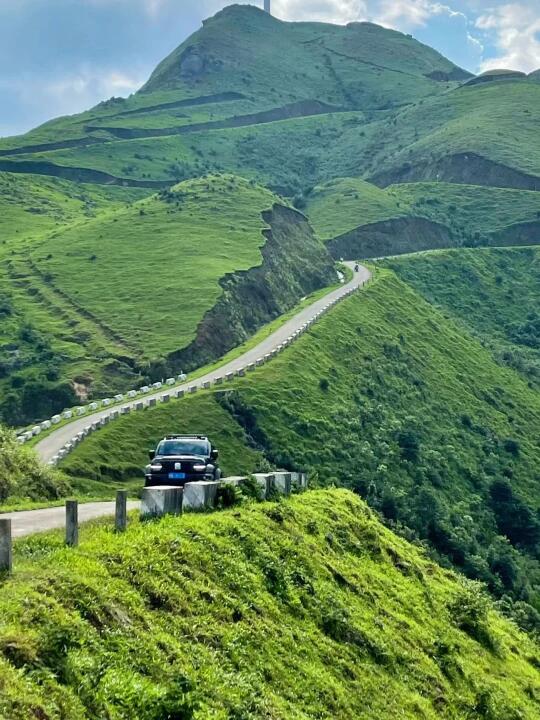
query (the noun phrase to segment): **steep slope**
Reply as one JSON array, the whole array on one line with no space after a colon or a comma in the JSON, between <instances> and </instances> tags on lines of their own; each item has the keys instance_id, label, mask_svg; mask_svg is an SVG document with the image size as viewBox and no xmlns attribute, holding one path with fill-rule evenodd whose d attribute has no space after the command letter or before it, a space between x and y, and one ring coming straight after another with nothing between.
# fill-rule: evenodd
<instances>
[{"instance_id":1,"label":"steep slope","mask_svg":"<svg viewBox=\"0 0 540 720\"><path fill-rule=\"evenodd\" d=\"M320 128L312 123L313 116L332 129L335 123L334 115L353 110L355 124L376 124L394 109L442 93L470 77L438 53L408 36L368 23L354 23L344 27L318 23L284 23L253 7L234 5L218 13L160 64L142 90L126 100L114 98L80 115L52 121L20 138L11 138L0 142L0 169L23 173L34 172L77 180L150 187L201 174L200 168L238 171L238 127L269 127L270 135L281 132L281 122L293 136L306 132L311 136ZM205 154L206 135L221 132L220 148L213 147L210 156ZM280 163L277 158L269 168L272 186L280 185ZM308 178L296 172L296 184L306 185ZM263 176L252 165L251 174L263 181Z\"/></svg>"},{"instance_id":2,"label":"steep slope","mask_svg":"<svg viewBox=\"0 0 540 720\"><path fill-rule=\"evenodd\" d=\"M518 370L535 386L540 385L540 248L520 248L511 250L451 251L385 261L384 265L391 268L405 281L416 289L430 302L460 321L489 347L500 361Z\"/></svg>"},{"instance_id":3,"label":"steep slope","mask_svg":"<svg viewBox=\"0 0 540 720\"><path fill-rule=\"evenodd\" d=\"M238 423L244 430L250 445L278 467L309 468L324 484L334 482L355 489L392 522L407 526L411 535L427 540L442 562L451 563L473 578L485 580L496 595L507 593L540 609L538 547L540 528L537 520L540 404L538 394L514 372L497 364L487 349L391 273L379 269L378 279L362 292L340 305L272 363L236 382L232 391L205 394L117 421L84 441L60 466L74 479L87 478L106 484L136 477L145 462L145 449L171 429L199 429L199 406L210 421L204 426L221 448L227 446L229 432L236 436ZM231 424L219 419L206 407L211 398L231 413ZM253 458L255 470L261 461Z\"/></svg>"},{"instance_id":4,"label":"steep slope","mask_svg":"<svg viewBox=\"0 0 540 720\"><path fill-rule=\"evenodd\" d=\"M358 498L344 490L311 492L279 504L254 505L207 516L195 515L132 527L124 537L99 528L84 532L82 548L68 553L47 540L25 542L17 558L20 571L3 585L0 601L0 713L11 720L106 717L143 720L227 718L328 718L384 720L399 716L406 720L481 717L493 720L533 720L537 717L539 676L537 648L509 622L502 619L475 586L465 585L424 557L417 549L385 530Z\"/></svg>"},{"instance_id":5,"label":"steep slope","mask_svg":"<svg viewBox=\"0 0 540 720\"><path fill-rule=\"evenodd\" d=\"M221 355L253 333L259 326L289 309L304 295L336 280L333 264L324 247L314 239L305 218L279 204L278 198L267 190L231 176L216 176L182 184L157 196L52 233L7 255L5 269L7 276L4 335L4 396L0 408L5 419L12 424L46 416L76 402L76 397L100 396L131 387L149 377L156 379Z\"/></svg>"},{"instance_id":6,"label":"steep slope","mask_svg":"<svg viewBox=\"0 0 540 720\"><path fill-rule=\"evenodd\" d=\"M456 245L512 245L540 243L540 195L533 191L455 184L442 182L398 184L382 189L357 178L341 178L315 187L305 198L305 210L316 232L324 239L335 256L358 257L374 257Z\"/></svg>"},{"instance_id":7,"label":"steep slope","mask_svg":"<svg viewBox=\"0 0 540 720\"><path fill-rule=\"evenodd\" d=\"M367 171L374 183L384 186L398 182L435 180L531 190L540 190L540 152L536 140L539 129L540 88L537 83L522 79L501 83L492 83L461 87L442 96L423 101L397 115L392 121L393 144L372 142L368 151L371 156L371 170Z\"/></svg>"}]
</instances>

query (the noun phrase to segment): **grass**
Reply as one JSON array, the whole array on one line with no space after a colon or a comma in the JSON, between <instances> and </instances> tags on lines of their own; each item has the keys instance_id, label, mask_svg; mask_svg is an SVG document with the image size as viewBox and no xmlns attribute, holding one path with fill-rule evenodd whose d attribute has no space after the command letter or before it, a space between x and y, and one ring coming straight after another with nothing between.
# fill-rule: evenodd
<instances>
[{"instance_id":1,"label":"grass","mask_svg":"<svg viewBox=\"0 0 540 720\"><path fill-rule=\"evenodd\" d=\"M110 217L92 222L49 239L44 248L36 248L32 255L39 269L75 303L91 313L106 326L113 328L127 346L135 350L143 361L187 345L194 338L197 327L206 312L212 308L223 291L218 282L225 274L246 270L262 263L261 248L264 244L262 212L271 208L276 198L266 190L230 176L191 181L175 188L170 198L153 197ZM171 315L171 303L180 310ZM163 326L163 317L167 317L167 327Z\"/></svg>"},{"instance_id":2,"label":"grass","mask_svg":"<svg viewBox=\"0 0 540 720\"><path fill-rule=\"evenodd\" d=\"M413 536L427 541L440 562L453 564L470 577L486 581L497 596L507 593L540 609L537 588L540 570L536 556L539 445L537 439L540 410L538 395L515 371L498 365L492 355L464 327L430 304L389 271L380 269L372 285L337 307L271 363L222 389L149 411L160 429L148 434L150 420L131 416L115 422L83 442L60 466L73 477L93 477L110 486L111 478L129 478L143 464L148 440L179 426L216 434L222 447L221 433L240 424L246 434L248 446L262 451L270 464L293 469L307 468L325 484L334 483L354 488L393 523L408 527ZM522 517L515 527L508 529L491 493L511 479L513 511ZM196 405L213 402L230 413L230 423L202 429ZM509 534L511 543L501 537Z\"/></svg>"},{"instance_id":3,"label":"grass","mask_svg":"<svg viewBox=\"0 0 540 720\"><path fill-rule=\"evenodd\" d=\"M64 550L58 535L31 538L16 545L14 578L4 582L0 594L0 712L11 720L26 720L31 714L49 718L114 717L153 720L167 716L182 718L358 718L383 720L397 715L410 720L467 716L500 720L535 718L538 699L537 649L472 588L427 560L418 550L383 528L360 500L344 490L311 492L279 504L252 505L207 516L197 515L142 525L135 522L121 538L99 523L82 530L80 550Z\"/></svg>"},{"instance_id":4,"label":"grass","mask_svg":"<svg viewBox=\"0 0 540 720\"><path fill-rule=\"evenodd\" d=\"M33 239L28 245L20 243L5 258L6 290L0 294L0 311L5 317L0 354L1 381L5 391L0 410L4 418L19 426L84 402L87 396L104 397L180 371L162 366L171 353L191 345L203 319L221 301L229 305L221 310L232 312L236 296L232 275L258 267L267 291L264 308L254 308L252 320L240 327L237 317L222 351L211 337L202 357L190 366L204 365L258 329L269 318L288 310L307 291L326 283L331 276L331 261L318 241L293 234L292 226L280 228L279 242L263 263L266 223L261 213L272 208L279 199L269 191L243 179L219 175L183 183L174 189L124 207L105 210L95 218L69 223ZM287 279L287 292L275 292ZM229 287L226 293L221 282L228 277ZM180 310L171 314L171 303ZM297 250L302 241L303 253Z\"/></svg>"},{"instance_id":5,"label":"grass","mask_svg":"<svg viewBox=\"0 0 540 720\"><path fill-rule=\"evenodd\" d=\"M420 292L427 300L458 320L493 351L497 359L522 373L536 388L540 382L540 332L539 328L540 304L540 250L536 248L516 248L448 251L425 254L414 257L386 260L383 264L392 269L406 282Z\"/></svg>"},{"instance_id":6,"label":"grass","mask_svg":"<svg viewBox=\"0 0 540 720\"><path fill-rule=\"evenodd\" d=\"M341 178L316 187L307 197L306 211L315 230L323 239L328 240L365 225L400 217L419 217L428 219L447 226L461 242L473 240L479 235L487 239L493 234L516 224L536 221L540 213L540 200L538 192L440 182L397 184L383 190L358 178Z\"/></svg>"}]
</instances>

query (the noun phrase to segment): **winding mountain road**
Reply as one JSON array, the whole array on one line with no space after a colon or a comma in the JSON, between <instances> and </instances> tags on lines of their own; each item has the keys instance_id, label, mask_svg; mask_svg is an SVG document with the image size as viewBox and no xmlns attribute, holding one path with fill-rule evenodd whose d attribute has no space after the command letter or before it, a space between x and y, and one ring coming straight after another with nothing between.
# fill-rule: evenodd
<instances>
[{"instance_id":1,"label":"winding mountain road","mask_svg":"<svg viewBox=\"0 0 540 720\"><path fill-rule=\"evenodd\" d=\"M346 262L353 272L352 280L331 291L318 300L306 307L254 347L222 366L194 380L190 380L173 388L162 388L157 391L121 404L133 408L136 403L154 398L159 401L163 395L170 395L172 391L187 390L195 386L200 389L205 383L213 383L218 378L223 378L229 373L234 373L270 353L306 324L313 320L331 304L343 298L369 281L372 273L365 267L360 264L358 273L354 271L354 263ZM38 532L64 527L65 512L63 507L38 510L15 512L0 514L0 519L7 518L12 519L13 537L21 537ZM67 424L60 427L38 442L35 448L43 462L48 462L60 451L62 447L92 422L109 415L111 411L110 407L76 418ZM114 514L114 502L95 502L80 505L79 518L84 521ZM134 502L129 504L129 510L138 507L138 503Z\"/></svg>"},{"instance_id":2,"label":"winding mountain road","mask_svg":"<svg viewBox=\"0 0 540 720\"><path fill-rule=\"evenodd\" d=\"M358 272L354 272L354 263L346 263L353 272L353 277L349 282L330 292L312 304L304 308L257 345L226 364L194 380L187 380L184 384L174 387L174 391L181 389L186 390L194 386L201 388L204 383L210 382L229 373L236 372L240 369L273 351L290 336L315 317L331 302L335 302L366 283L371 277L370 271L360 264ZM74 419L73 421L58 428L36 444L35 449L42 460L47 463L59 452L62 447L92 422L110 414L110 407ZM133 408L137 402L154 398L159 401L163 395L171 394L171 388L161 388L160 390L124 403L121 407L129 406Z\"/></svg>"}]
</instances>

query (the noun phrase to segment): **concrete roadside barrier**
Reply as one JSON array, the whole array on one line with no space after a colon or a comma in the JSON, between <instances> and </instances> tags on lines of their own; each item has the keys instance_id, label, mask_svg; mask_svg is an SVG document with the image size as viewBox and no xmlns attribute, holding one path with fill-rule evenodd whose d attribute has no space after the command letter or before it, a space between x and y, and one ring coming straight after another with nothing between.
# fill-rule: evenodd
<instances>
[{"instance_id":1,"label":"concrete roadside barrier","mask_svg":"<svg viewBox=\"0 0 540 720\"><path fill-rule=\"evenodd\" d=\"M230 372L226 374L225 378L227 381L231 381L233 380L235 375L234 372Z\"/></svg>"},{"instance_id":2,"label":"concrete roadside barrier","mask_svg":"<svg viewBox=\"0 0 540 720\"><path fill-rule=\"evenodd\" d=\"M179 515L182 511L182 507L183 493L182 488L173 486L157 486L144 488L141 500L141 519L148 519L160 517L167 515Z\"/></svg>"},{"instance_id":3,"label":"concrete roadside barrier","mask_svg":"<svg viewBox=\"0 0 540 720\"><path fill-rule=\"evenodd\" d=\"M198 386L196 385L194 385L189 387L189 393L192 394L196 393L198 390Z\"/></svg>"},{"instance_id":4,"label":"concrete roadside barrier","mask_svg":"<svg viewBox=\"0 0 540 720\"><path fill-rule=\"evenodd\" d=\"M273 474L263 473L255 473L253 476L259 487L261 491L261 497L263 500L268 499L271 495L275 488L275 480Z\"/></svg>"},{"instance_id":5,"label":"concrete roadside barrier","mask_svg":"<svg viewBox=\"0 0 540 720\"><path fill-rule=\"evenodd\" d=\"M166 403L170 401L170 394L166 393L161 396L161 401L164 403Z\"/></svg>"},{"instance_id":6,"label":"concrete roadside barrier","mask_svg":"<svg viewBox=\"0 0 540 720\"><path fill-rule=\"evenodd\" d=\"M215 507L217 502L217 495L220 483L219 481L195 481L197 482L186 483L184 487L183 507L185 511L191 511L209 509Z\"/></svg>"},{"instance_id":7,"label":"concrete roadside barrier","mask_svg":"<svg viewBox=\"0 0 540 720\"><path fill-rule=\"evenodd\" d=\"M274 473L275 487L278 492L285 495L290 495L292 487L292 481L291 472L280 471Z\"/></svg>"},{"instance_id":8,"label":"concrete roadside barrier","mask_svg":"<svg viewBox=\"0 0 540 720\"><path fill-rule=\"evenodd\" d=\"M154 397L148 399L148 407L153 407L157 405L157 399Z\"/></svg>"},{"instance_id":9,"label":"concrete roadside barrier","mask_svg":"<svg viewBox=\"0 0 540 720\"><path fill-rule=\"evenodd\" d=\"M185 390L181 389L180 389L176 391L175 396L178 399L183 397L185 393Z\"/></svg>"}]
</instances>

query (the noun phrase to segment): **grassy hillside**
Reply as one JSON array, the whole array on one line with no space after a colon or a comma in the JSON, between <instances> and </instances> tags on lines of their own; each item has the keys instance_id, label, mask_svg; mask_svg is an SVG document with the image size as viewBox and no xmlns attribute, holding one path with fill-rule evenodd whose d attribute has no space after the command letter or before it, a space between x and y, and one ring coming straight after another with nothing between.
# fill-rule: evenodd
<instances>
[{"instance_id":1,"label":"grassy hillside","mask_svg":"<svg viewBox=\"0 0 540 720\"><path fill-rule=\"evenodd\" d=\"M535 141L538 130L539 84L524 76L498 82L466 83L469 75L432 50L408 36L368 23L352 23L344 27L320 23L284 23L250 6L231 6L216 14L160 64L142 90L127 99L113 98L78 116L51 121L24 136L0 141L0 169L20 173L34 172L87 182L154 187L214 171L238 173L293 195L336 177L374 178L380 186L400 181L436 180L537 190L540 167Z\"/></svg>"},{"instance_id":2,"label":"grassy hillside","mask_svg":"<svg viewBox=\"0 0 540 720\"><path fill-rule=\"evenodd\" d=\"M421 217L446 225L461 242L484 239L489 241L491 235L517 224L537 221L540 216L540 198L538 192L500 188L456 184L441 182L396 184L383 190L358 178L340 178L314 188L306 198L306 211L315 230L323 239L328 240L365 225L400 217Z\"/></svg>"},{"instance_id":3,"label":"grassy hillside","mask_svg":"<svg viewBox=\"0 0 540 720\"><path fill-rule=\"evenodd\" d=\"M474 586L465 585L429 561L415 548L383 528L359 499L344 490L311 492L279 504L253 505L208 516L198 515L132 527L122 538L104 529L85 529L80 550L62 550L54 540L36 539L21 544L16 552L17 573L3 584L0 599L0 713L11 720L106 717L147 720L170 718L358 718L382 720L398 715L406 720L470 717L498 720L532 720L537 716L539 677L537 648L510 623L502 619Z\"/></svg>"},{"instance_id":4,"label":"grassy hillside","mask_svg":"<svg viewBox=\"0 0 540 720\"><path fill-rule=\"evenodd\" d=\"M283 467L308 468L325 484L333 482L353 488L389 519L430 544L442 562L451 563L473 578L486 580L495 594L528 600L540 611L538 548L540 526L537 521L540 405L538 395L516 373L497 364L489 351L390 272L380 270L376 282L332 311L293 346L267 366L236 382L233 390L179 402L144 413L156 420L126 417L88 438L61 465L74 478L84 477L110 485L112 479L133 478L137 467L144 466L147 446L165 432L190 428L202 431L197 403L209 403L211 397L231 414L231 425L212 422L209 427L222 449L227 443L225 432L236 434L238 424L246 431L248 445L263 452L270 463Z\"/></svg>"},{"instance_id":5,"label":"grassy hillside","mask_svg":"<svg viewBox=\"0 0 540 720\"><path fill-rule=\"evenodd\" d=\"M0 412L6 421L15 424L46 416L91 395L102 396L135 386L146 378L164 376L219 357L310 292L334 281L333 263L302 217L289 210L272 209L280 200L264 188L231 176L214 176L188 182L141 201L50 232L34 238L29 244L12 244L3 269L6 282L2 290L1 370L0 385L4 391ZM250 273L255 273L259 291L250 304L251 315L244 318L245 285L255 280ZM178 353L195 345L194 351Z\"/></svg>"},{"instance_id":6,"label":"grassy hillside","mask_svg":"<svg viewBox=\"0 0 540 720\"><path fill-rule=\"evenodd\" d=\"M540 250L536 248L466 250L430 253L414 257L386 260L384 265L393 269L401 278L420 292L430 302L461 322L495 353L498 360L516 369L538 388L540 381Z\"/></svg>"}]
</instances>

